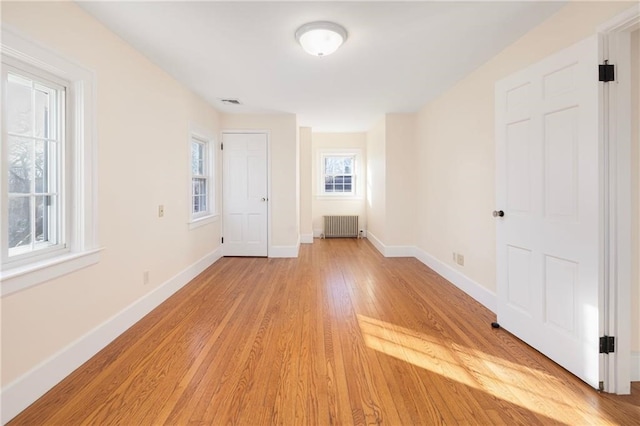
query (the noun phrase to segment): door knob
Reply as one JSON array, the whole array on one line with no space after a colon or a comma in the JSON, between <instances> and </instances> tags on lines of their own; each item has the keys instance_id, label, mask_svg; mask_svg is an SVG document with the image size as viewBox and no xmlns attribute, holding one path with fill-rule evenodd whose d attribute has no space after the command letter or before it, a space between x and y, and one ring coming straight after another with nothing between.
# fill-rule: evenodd
<instances>
[{"instance_id":1,"label":"door knob","mask_svg":"<svg viewBox=\"0 0 640 426\"><path fill-rule=\"evenodd\" d=\"M267 200L268 199L264 197L260 200L263 202L266 202Z\"/></svg>"},{"instance_id":2,"label":"door knob","mask_svg":"<svg viewBox=\"0 0 640 426\"><path fill-rule=\"evenodd\" d=\"M495 209L492 214L494 218L495 217L504 217L504 211L500 210L496 211Z\"/></svg>"}]
</instances>

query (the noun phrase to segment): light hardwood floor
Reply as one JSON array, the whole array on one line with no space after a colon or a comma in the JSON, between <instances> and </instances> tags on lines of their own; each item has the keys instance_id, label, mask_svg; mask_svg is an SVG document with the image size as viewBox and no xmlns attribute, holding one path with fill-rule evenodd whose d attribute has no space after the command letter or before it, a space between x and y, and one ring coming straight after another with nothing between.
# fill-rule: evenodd
<instances>
[{"instance_id":1,"label":"light hardwood floor","mask_svg":"<svg viewBox=\"0 0 640 426\"><path fill-rule=\"evenodd\" d=\"M318 240L312 245L302 245L299 259L222 258L13 420L14 425L62 425L95 424L141 425L232 424L251 425L274 424L346 425L353 424L422 425L445 424L625 424L640 424L640 386L635 383L632 396L601 395L502 329L491 329L492 313L413 258L384 258L365 240Z\"/></svg>"}]
</instances>

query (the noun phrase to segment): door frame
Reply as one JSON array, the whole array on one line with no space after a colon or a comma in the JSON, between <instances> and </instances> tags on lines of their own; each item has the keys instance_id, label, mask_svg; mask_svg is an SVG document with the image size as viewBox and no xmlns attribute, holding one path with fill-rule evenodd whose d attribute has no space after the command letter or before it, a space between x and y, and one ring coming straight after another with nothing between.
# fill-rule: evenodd
<instances>
[{"instance_id":1,"label":"door frame","mask_svg":"<svg viewBox=\"0 0 640 426\"><path fill-rule=\"evenodd\" d=\"M603 191L603 203L601 212L603 231L603 269L603 291L600 298L601 335L616 336L615 352L606 356L601 356L601 373L604 392L629 394L631 378L631 305L630 301L631 287L631 179L631 118L630 73L630 34L640 27L640 6L635 6L597 27L600 63L607 60L616 66L616 81L600 85L600 133L603 158L602 162L601 187Z\"/></svg>"},{"instance_id":2,"label":"door frame","mask_svg":"<svg viewBox=\"0 0 640 426\"><path fill-rule=\"evenodd\" d=\"M271 135L269 130L264 130L252 129L248 130L238 129L226 129L221 132L221 143L225 142L223 137L227 134L264 134L266 137L267 166L266 164L267 192L267 257L270 257L272 251L271 246L271 232L272 228L271 223L272 214L271 189ZM225 152L223 148L221 151L221 186L222 190L221 203L221 235L224 234L224 204L225 200L224 187L224 180L225 176L224 167L224 158ZM224 243L221 244L223 257L224 255Z\"/></svg>"}]
</instances>

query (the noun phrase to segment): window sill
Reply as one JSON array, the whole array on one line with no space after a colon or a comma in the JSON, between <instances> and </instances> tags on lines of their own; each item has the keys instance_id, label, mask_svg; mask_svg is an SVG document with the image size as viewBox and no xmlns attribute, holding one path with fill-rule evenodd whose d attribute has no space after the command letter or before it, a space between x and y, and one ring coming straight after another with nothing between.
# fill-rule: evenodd
<instances>
[{"instance_id":1,"label":"window sill","mask_svg":"<svg viewBox=\"0 0 640 426\"><path fill-rule=\"evenodd\" d=\"M0 271L1 295L2 297L40 284L53 279L66 275L99 262L101 249L95 249L78 253L69 253L49 259L22 266Z\"/></svg>"},{"instance_id":2,"label":"window sill","mask_svg":"<svg viewBox=\"0 0 640 426\"><path fill-rule=\"evenodd\" d=\"M211 215L202 217L195 219L188 223L188 229L191 230L201 227L214 222L218 221L220 215L214 214Z\"/></svg>"},{"instance_id":3,"label":"window sill","mask_svg":"<svg viewBox=\"0 0 640 426\"><path fill-rule=\"evenodd\" d=\"M334 200L338 201L351 200L363 200L364 198L360 196L354 195L318 195L317 194L316 199L323 200Z\"/></svg>"}]
</instances>

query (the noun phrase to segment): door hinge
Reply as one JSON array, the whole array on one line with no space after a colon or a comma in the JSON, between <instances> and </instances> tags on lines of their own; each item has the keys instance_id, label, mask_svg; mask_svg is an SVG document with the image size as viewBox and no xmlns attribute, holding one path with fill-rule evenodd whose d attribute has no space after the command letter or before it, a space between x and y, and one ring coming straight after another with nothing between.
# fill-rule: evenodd
<instances>
[{"instance_id":1,"label":"door hinge","mask_svg":"<svg viewBox=\"0 0 640 426\"><path fill-rule=\"evenodd\" d=\"M220 149L223 150L223 143L220 144Z\"/></svg>"},{"instance_id":2,"label":"door hinge","mask_svg":"<svg viewBox=\"0 0 640 426\"><path fill-rule=\"evenodd\" d=\"M604 64L599 65L599 82L608 82L615 81L615 66L607 62L609 61L605 59Z\"/></svg>"},{"instance_id":3,"label":"door hinge","mask_svg":"<svg viewBox=\"0 0 640 426\"><path fill-rule=\"evenodd\" d=\"M599 344L600 348L599 353L604 354L614 353L615 351L615 337L611 336L604 336L600 338Z\"/></svg>"},{"instance_id":4,"label":"door hinge","mask_svg":"<svg viewBox=\"0 0 640 426\"><path fill-rule=\"evenodd\" d=\"M222 236L221 238L221 242L223 245L224 241L224 239Z\"/></svg>"}]
</instances>

